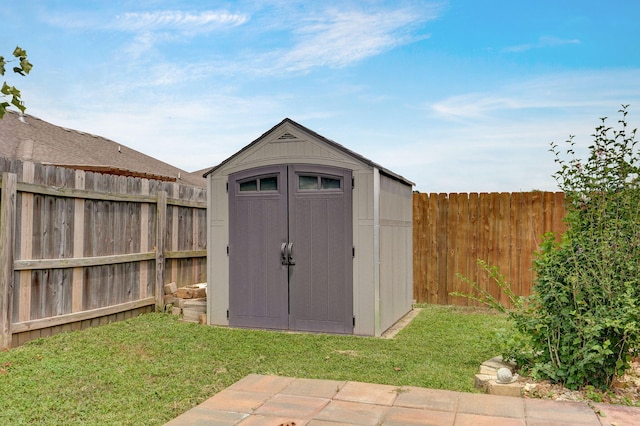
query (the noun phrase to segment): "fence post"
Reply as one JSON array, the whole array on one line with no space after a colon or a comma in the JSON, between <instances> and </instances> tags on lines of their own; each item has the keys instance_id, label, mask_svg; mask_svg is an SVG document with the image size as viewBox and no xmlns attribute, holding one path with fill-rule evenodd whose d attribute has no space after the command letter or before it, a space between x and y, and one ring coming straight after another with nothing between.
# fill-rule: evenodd
<instances>
[{"instance_id":1,"label":"fence post","mask_svg":"<svg viewBox=\"0 0 640 426\"><path fill-rule=\"evenodd\" d=\"M14 269L14 241L15 225L17 181L16 174L6 172L2 174L2 184L0 202L0 350L9 349L12 343L12 319L13 305Z\"/></svg>"},{"instance_id":2,"label":"fence post","mask_svg":"<svg viewBox=\"0 0 640 426\"><path fill-rule=\"evenodd\" d=\"M85 220L85 199L80 198L76 198L74 202L74 217L73 240L73 254L74 258L83 257L85 236L84 230ZM84 268L75 267L72 273L72 304L71 302L72 312L79 312L83 310L83 294L84 290L83 285L84 281L83 276ZM75 189L85 190L85 172L78 169L75 173Z\"/></svg>"},{"instance_id":3,"label":"fence post","mask_svg":"<svg viewBox=\"0 0 640 426\"><path fill-rule=\"evenodd\" d=\"M156 272L155 289L156 311L164 311L164 289L165 267L165 250L167 205L167 191L158 191L157 196L157 216L156 239Z\"/></svg>"}]
</instances>

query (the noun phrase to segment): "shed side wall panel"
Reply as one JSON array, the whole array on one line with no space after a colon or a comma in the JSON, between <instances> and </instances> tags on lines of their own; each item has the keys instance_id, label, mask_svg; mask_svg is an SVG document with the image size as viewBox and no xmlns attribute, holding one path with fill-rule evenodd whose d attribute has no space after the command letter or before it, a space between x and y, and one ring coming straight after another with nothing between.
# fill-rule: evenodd
<instances>
[{"instance_id":1,"label":"shed side wall panel","mask_svg":"<svg viewBox=\"0 0 640 426\"><path fill-rule=\"evenodd\" d=\"M380 184L380 317L381 330L385 331L410 310L413 296L412 249L412 187L381 174Z\"/></svg>"},{"instance_id":2,"label":"shed side wall panel","mask_svg":"<svg viewBox=\"0 0 640 426\"><path fill-rule=\"evenodd\" d=\"M355 247L353 288L354 292L354 314L356 321L353 334L362 335L375 335L375 313L374 306L375 300L374 277L375 259L374 252L373 195L373 180L374 174L372 169L361 169L353 173L355 180L355 186L353 195L354 247Z\"/></svg>"},{"instance_id":3,"label":"shed side wall panel","mask_svg":"<svg viewBox=\"0 0 640 426\"><path fill-rule=\"evenodd\" d=\"M208 323L216 325L228 325L227 312L229 304L229 265L227 253L227 248L229 231L228 220L228 196L226 188L227 182L227 176L208 176L209 211L208 254Z\"/></svg>"}]
</instances>

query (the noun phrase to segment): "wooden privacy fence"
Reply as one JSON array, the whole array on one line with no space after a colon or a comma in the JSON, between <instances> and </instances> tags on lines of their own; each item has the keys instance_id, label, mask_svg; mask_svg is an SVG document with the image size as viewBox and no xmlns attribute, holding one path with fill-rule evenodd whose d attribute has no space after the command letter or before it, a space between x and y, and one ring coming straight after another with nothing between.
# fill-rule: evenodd
<instances>
[{"instance_id":1,"label":"wooden privacy fence","mask_svg":"<svg viewBox=\"0 0 640 426\"><path fill-rule=\"evenodd\" d=\"M206 281L206 189L168 182L88 172L38 164L0 159L0 170L2 174L0 198L0 349L18 345L33 338L86 327L128 317L164 306L163 285L172 282L187 285Z\"/></svg>"},{"instance_id":2,"label":"wooden privacy fence","mask_svg":"<svg viewBox=\"0 0 640 426\"><path fill-rule=\"evenodd\" d=\"M527 193L435 194L415 193L413 198L414 230L414 297L417 302L439 304L478 305L466 298L449 296L449 293L456 291L467 293L472 289L458 277L461 273L507 305L509 301L496 284L477 264L478 259L486 261L493 266L497 266L517 295L530 295L533 279L532 260L545 232L563 233L565 228L564 192L533 192Z\"/></svg>"}]
</instances>

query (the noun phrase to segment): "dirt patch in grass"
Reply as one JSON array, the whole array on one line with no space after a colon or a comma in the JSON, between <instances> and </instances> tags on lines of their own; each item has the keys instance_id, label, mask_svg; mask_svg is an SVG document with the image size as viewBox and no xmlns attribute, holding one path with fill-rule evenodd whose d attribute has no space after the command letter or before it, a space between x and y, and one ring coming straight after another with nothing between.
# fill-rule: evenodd
<instances>
[{"instance_id":1,"label":"dirt patch in grass","mask_svg":"<svg viewBox=\"0 0 640 426\"><path fill-rule=\"evenodd\" d=\"M345 355L353 357L357 357L358 355L358 353L356 351L352 350L335 350L334 352L338 354Z\"/></svg>"}]
</instances>

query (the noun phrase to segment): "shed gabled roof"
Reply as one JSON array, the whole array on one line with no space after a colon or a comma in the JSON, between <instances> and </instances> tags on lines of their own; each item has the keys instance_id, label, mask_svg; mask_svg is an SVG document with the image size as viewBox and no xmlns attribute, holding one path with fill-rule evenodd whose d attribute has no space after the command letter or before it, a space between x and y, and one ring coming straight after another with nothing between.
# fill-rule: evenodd
<instances>
[{"instance_id":1,"label":"shed gabled roof","mask_svg":"<svg viewBox=\"0 0 640 426\"><path fill-rule=\"evenodd\" d=\"M108 139L87 133L58 126L29 115L21 115L13 111L9 111L0 122L0 157L53 165L95 172L177 182L200 187L204 187L206 183L201 174L190 173Z\"/></svg>"},{"instance_id":2,"label":"shed gabled roof","mask_svg":"<svg viewBox=\"0 0 640 426\"><path fill-rule=\"evenodd\" d=\"M255 140L216 166L208 170L203 176L206 177L222 167L240 155L249 150L261 142L270 135L275 132L281 127L288 124L334 148L343 153L373 168L376 168L383 174L410 186L414 186L415 184L402 176L391 171L336 142L321 135L289 118L285 118L279 123L263 134Z\"/></svg>"}]
</instances>

